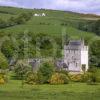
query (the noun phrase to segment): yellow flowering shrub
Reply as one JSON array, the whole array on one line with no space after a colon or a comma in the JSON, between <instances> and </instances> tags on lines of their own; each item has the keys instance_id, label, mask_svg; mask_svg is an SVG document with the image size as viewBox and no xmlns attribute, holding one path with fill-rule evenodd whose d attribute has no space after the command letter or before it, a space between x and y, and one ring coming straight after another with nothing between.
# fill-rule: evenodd
<instances>
[{"instance_id":1,"label":"yellow flowering shrub","mask_svg":"<svg viewBox=\"0 0 100 100\"><path fill-rule=\"evenodd\" d=\"M77 82L81 82L82 80L82 75L80 74L76 74L72 75L69 75L71 81Z\"/></svg>"},{"instance_id":2,"label":"yellow flowering shrub","mask_svg":"<svg viewBox=\"0 0 100 100\"><path fill-rule=\"evenodd\" d=\"M55 84L53 85L58 84L67 84L68 83L68 79L67 75L60 73L57 73L53 74L50 80L50 84Z\"/></svg>"},{"instance_id":3,"label":"yellow flowering shrub","mask_svg":"<svg viewBox=\"0 0 100 100\"><path fill-rule=\"evenodd\" d=\"M4 77L1 73L0 75L0 84L4 84L5 82Z\"/></svg>"},{"instance_id":4,"label":"yellow flowering shrub","mask_svg":"<svg viewBox=\"0 0 100 100\"><path fill-rule=\"evenodd\" d=\"M0 79L0 84L4 84L5 82L3 78Z\"/></svg>"}]
</instances>

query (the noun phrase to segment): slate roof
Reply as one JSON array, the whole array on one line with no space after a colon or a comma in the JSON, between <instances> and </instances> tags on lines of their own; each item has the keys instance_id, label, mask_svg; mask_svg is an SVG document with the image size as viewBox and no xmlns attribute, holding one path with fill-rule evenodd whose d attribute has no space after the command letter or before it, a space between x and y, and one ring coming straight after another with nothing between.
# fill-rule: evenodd
<instances>
[{"instance_id":1,"label":"slate roof","mask_svg":"<svg viewBox=\"0 0 100 100\"><path fill-rule=\"evenodd\" d=\"M67 46L65 46L66 51L67 50L80 50L82 46L84 46L83 42L79 40L75 41L77 40L73 41L75 40L72 41L71 40Z\"/></svg>"},{"instance_id":2,"label":"slate roof","mask_svg":"<svg viewBox=\"0 0 100 100\"><path fill-rule=\"evenodd\" d=\"M71 41L70 40L69 45L75 46L79 46L83 43L80 41Z\"/></svg>"}]
</instances>

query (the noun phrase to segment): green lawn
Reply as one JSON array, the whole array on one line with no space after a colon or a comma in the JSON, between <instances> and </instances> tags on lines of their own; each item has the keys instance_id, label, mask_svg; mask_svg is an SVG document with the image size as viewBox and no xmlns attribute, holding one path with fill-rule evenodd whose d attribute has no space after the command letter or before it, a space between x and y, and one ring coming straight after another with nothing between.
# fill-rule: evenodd
<instances>
[{"instance_id":1,"label":"green lawn","mask_svg":"<svg viewBox=\"0 0 100 100\"><path fill-rule=\"evenodd\" d=\"M25 85L23 89L21 86L21 81L17 81L18 80L14 81L9 81L9 83L5 85L0 85L0 100L100 100L100 84L96 85L88 85L84 83L71 83L67 85L39 85L31 86Z\"/></svg>"}]
</instances>

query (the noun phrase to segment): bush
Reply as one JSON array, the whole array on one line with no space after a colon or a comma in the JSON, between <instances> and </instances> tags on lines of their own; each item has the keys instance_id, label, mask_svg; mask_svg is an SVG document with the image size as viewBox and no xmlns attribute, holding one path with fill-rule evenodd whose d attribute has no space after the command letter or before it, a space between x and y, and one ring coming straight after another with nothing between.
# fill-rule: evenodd
<instances>
[{"instance_id":1,"label":"bush","mask_svg":"<svg viewBox=\"0 0 100 100\"><path fill-rule=\"evenodd\" d=\"M5 84L5 82L3 78L0 78L0 84Z\"/></svg>"},{"instance_id":2,"label":"bush","mask_svg":"<svg viewBox=\"0 0 100 100\"><path fill-rule=\"evenodd\" d=\"M89 68L89 72L91 72L90 80L93 81L95 80L96 82L100 82L100 69L95 67L94 67L90 69Z\"/></svg>"},{"instance_id":3,"label":"bush","mask_svg":"<svg viewBox=\"0 0 100 100\"><path fill-rule=\"evenodd\" d=\"M71 81L76 82L81 82L82 80L82 74L75 74L73 75L69 75Z\"/></svg>"},{"instance_id":4,"label":"bush","mask_svg":"<svg viewBox=\"0 0 100 100\"><path fill-rule=\"evenodd\" d=\"M5 74L1 73L0 74L0 84L5 84L7 82L7 78Z\"/></svg>"},{"instance_id":5,"label":"bush","mask_svg":"<svg viewBox=\"0 0 100 100\"><path fill-rule=\"evenodd\" d=\"M89 78L90 80L91 73L87 72L88 73L82 74L81 78L81 82L88 82Z\"/></svg>"},{"instance_id":6,"label":"bush","mask_svg":"<svg viewBox=\"0 0 100 100\"><path fill-rule=\"evenodd\" d=\"M8 68L8 62L6 58L3 54L3 53L0 52L0 70L4 70Z\"/></svg>"},{"instance_id":7,"label":"bush","mask_svg":"<svg viewBox=\"0 0 100 100\"><path fill-rule=\"evenodd\" d=\"M31 68L28 64L27 66L27 63L24 61L20 61L22 60L18 61L16 65L15 66L14 71L17 79L23 80L25 77L28 71L29 72Z\"/></svg>"},{"instance_id":8,"label":"bush","mask_svg":"<svg viewBox=\"0 0 100 100\"><path fill-rule=\"evenodd\" d=\"M54 68L53 64L46 62L47 63L43 63L41 67L39 69L37 74L39 79L39 82L42 83L48 83L54 71Z\"/></svg>"},{"instance_id":9,"label":"bush","mask_svg":"<svg viewBox=\"0 0 100 100\"><path fill-rule=\"evenodd\" d=\"M59 73L54 73L56 74L53 74L50 80L50 84L55 84L53 85L58 84L68 84L69 79L68 79L67 75Z\"/></svg>"},{"instance_id":10,"label":"bush","mask_svg":"<svg viewBox=\"0 0 100 100\"><path fill-rule=\"evenodd\" d=\"M100 82L100 68L96 68L98 69L92 74L94 74L96 78L96 82Z\"/></svg>"},{"instance_id":11,"label":"bush","mask_svg":"<svg viewBox=\"0 0 100 100\"><path fill-rule=\"evenodd\" d=\"M93 72L89 77L89 81L88 79L87 84L91 85L95 85L97 80L96 76Z\"/></svg>"},{"instance_id":12,"label":"bush","mask_svg":"<svg viewBox=\"0 0 100 100\"><path fill-rule=\"evenodd\" d=\"M90 67L88 71L88 72L93 73L95 73L97 71L97 67Z\"/></svg>"},{"instance_id":13,"label":"bush","mask_svg":"<svg viewBox=\"0 0 100 100\"><path fill-rule=\"evenodd\" d=\"M38 77L36 73L30 72L29 72L26 77L26 81L24 81L28 84L34 85L38 83Z\"/></svg>"},{"instance_id":14,"label":"bush","mask_svg":"<svg viewBox=\"0 0 100 100\"><path fill-rule=\"evenodd\" d=\"M84 74L79 74L69 75L71 81L76 82L88 82L88 80L90 80L91 73L89 72L88 72Z\"/></svg>"},{"instance_id":15,"label":"bush","mask_svg":"<svg viewBox=\"0 0 100 100\"><path fill-rule=\"evenodd\" d=\"M62 71L57 71L55 72L64 74L68 76L68 71L64 70L60 70Z\"/></svg>"}]
</instances>

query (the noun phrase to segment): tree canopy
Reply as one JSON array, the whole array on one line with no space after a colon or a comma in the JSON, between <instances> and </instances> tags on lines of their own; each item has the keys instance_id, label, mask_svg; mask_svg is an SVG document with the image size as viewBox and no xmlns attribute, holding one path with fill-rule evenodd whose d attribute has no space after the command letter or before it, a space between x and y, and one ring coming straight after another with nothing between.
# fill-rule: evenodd
<instances>
[{"instance_id":1,"label":"tree canopy","mask_svg":"<svg viewBox=\"0 0 100 100\"><path fill-rule=\"evenodd\" d=\"M95 65L93 66L100 67L100 40L96 40L94 41L93 42L90 46L90 62L92 66Z\"/></svg>"},{"instance_id":2,"label":"tree canopy","mask_svg":"<svg viewBox=\"0 0 100 100\"><path fill-rule=\"evenodd\" d=\"M3 54L3 53L0 52L0 69L4 69L3 70L8 68L8 62L6 58Z\"/></svg>"}]
</instances>

